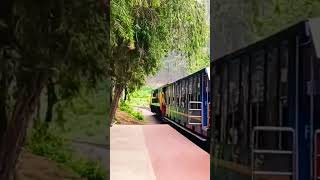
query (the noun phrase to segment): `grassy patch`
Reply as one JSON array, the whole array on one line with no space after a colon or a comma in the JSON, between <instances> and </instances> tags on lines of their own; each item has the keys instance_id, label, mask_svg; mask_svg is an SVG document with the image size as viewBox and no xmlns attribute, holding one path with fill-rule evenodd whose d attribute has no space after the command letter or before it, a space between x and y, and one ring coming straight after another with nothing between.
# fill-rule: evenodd
<instances>
[{"instance_id":1,"label":"grassy patch","mask_svg":"<svg viewBox=\"0 0 320 180\"><path fill-rule=\"evenodd\" d=\"M58 105L57 105L53 119L53 122L50 126L50 130L52 133L61 135L63 138L72 139L79 139L83 141L100 144L106 144L106 130L108 130L108 123L107 119L109 110L109 104L108 99L109 91L103 83L98 89L91 92L81 92L81 96L75 98L71 100L60 102L60 109Z\"/></svg>"},{"instance_id":2,"label":"grassy patch","mask_svg":"<svg viewBox=\"0 0 320 180\"><path fill-rule=\"evenodd\" d=\"M144 119L144 115L143 117L142 113L135 111L133 109L130 105L123 101L120 102L120 108L119 106L120 111L122 111L126 112L137 119L141 121L145 120Z\"/></svg>"},{"instance_id":3,"label":"grassy patch","mask_svg":"<svg viewBox=\"0 0 320 180\"><path fill-rule=\"evenodd\" d=\"M41 125L37 128L33 129L31 134L27 141L27 148L34 154L45 157L49 159L57 162L63 164L66 168L70 168L76 173L80 175L80 176L89 180L104 180L107 176L107 172L103 169L99 163L86 159L75 156L68 143L64 139L49 132L44 130L45 128Z\"/></svg>"},{"instance_id":4,"label":"grassy patch","mask_svg":"<svg viewBox=\"0 0 320 180\"><path fill-rule=\"evenodd\" d=\"M145 86L135 91L131 93L130 92L128 103L131 107L132 106L149 107L151 93L154 88L153 87Z\"/></svg>"}]
</instances>

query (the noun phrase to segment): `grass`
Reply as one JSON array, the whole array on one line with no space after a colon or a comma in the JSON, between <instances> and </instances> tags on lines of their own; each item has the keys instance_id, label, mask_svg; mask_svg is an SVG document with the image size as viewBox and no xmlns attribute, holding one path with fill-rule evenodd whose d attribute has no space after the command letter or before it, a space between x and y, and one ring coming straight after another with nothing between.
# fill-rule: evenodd
<instances>
[{"instance_id":1,"label":"grass","mask_svg":"<svg viewBox=\"0 0 320 180\"><path fill-rule=\"evenodd\" d=\"M81 95L71 100L60 101L55 107L52 121L48 129L45 131L43 125L39 125L34 129L30 129L29 135L27 139L27 148L34 154L45 157L49 159L57 162L67 169L71 169L76 173L82 177L89 180L103 180L107 178L108 169L102 168L98 161L89 160L89 158L76 152L74 148L71 147L70 140L79 140L90 143L109 145L106 138L109 134L108 119L107 119L110 106L109 98L110 90L108 87L108 82L102 82L95 91L88 92L82 91ZM41 98L40 119L44 119L46 112L46 93Z\"/></svg>"},{"instance_id":2,"label":"grass","mask_svg":"<svg viewBox=\"0 0 320 180\"><path fill-rule=\"evenodd\" d=\"M89 180L103 180L107 178L107 173L101 166L98 162L93 161L83 158L77 157L70 147L68 141L64 140L64 139L45 130L46 129L43 125L39 125L37 128L33 129L31 134L27 141L26 147L34 154L45 157L49 159L57 162L63 165L67 168L72 169L76 173L80 175L80 176Z\"/></svg>"},{"instance_id":3,"label":"grass","mask_svg":"<svg viewBox=\"0 0 320 180\"><path fill-rule=\"evenodd\" d=\"M145 120L144 119L144 117L140 112L134 111L133 107L149 107L151 93L153 89L152 87L147 86L143 86L143 87L129 94L129 97L127 101L126 102L122 101L120 103L120 108L119 106L120 111L122 111L126 112L135 118L141 121Z\"/></svg>"},{"instance_id":4,"label":"grass","mask_svg":"<svg viewBox=\"0 0 320 180\"><path fill-rule=\"evenodd\" d=\"M126 112L138 120L143 121L144 119L144 117L142 113L135 111L134 111L132 107L125 102L123 101L120 102L120 108L119 106L120 111Z\"/></svg>"},{"instance_id":5,"label":"grass","mask_svg":"<svg viewBox=\"0 0 320 180\"><path fill-rule=\"evenodd\" d=\"M100 144L104 144L108 143L106 140L106 136L108 128L108 121L107 119L108 115L110 102L109 104L108 100L109 90L105 88L103 83L96 91L90 92L82 92L81 97L76 98L71 101L67 101L61 102L61 108L63 111L59 116L59 108L54 109L58 112L54 114L53 118L53 122L50 127L50 131L54 133L54 134L58 134L62 137L68 139L79 139L83 141Z\"/></svg>"},{"instance_id":6,"label":"grass","mask_svg":"<svg viewBox=\"0 0 320 180\"><path fill-rule=\"evenodd\" d=\"M131 93L130 92L128 103L128 105L133 106L145 107L149 107L150 99L152 90L154 89L153 87L145 86L143 86L143 87Z\"/></svg>"}]
</instances>

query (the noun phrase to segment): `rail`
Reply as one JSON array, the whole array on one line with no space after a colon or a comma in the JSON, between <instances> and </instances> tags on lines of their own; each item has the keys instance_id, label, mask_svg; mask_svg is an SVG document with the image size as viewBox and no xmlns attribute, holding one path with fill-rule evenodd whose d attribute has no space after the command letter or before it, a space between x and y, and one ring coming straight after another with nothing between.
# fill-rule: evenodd
<instances>
[{"instance_id":1,"label":"rail","mask_svg":"<svg viewBox=\"0 0 320 180\"><path fill-rule=\"evenodd\" d=\"M295 179L294 169L294 165L293 161L295 156L294 141L295 143L295 132L293 128L289 127L283 127L263 126L257 126L253 128L252 137L252 145L251 158L252 180L255 180L257 175L270 176L291 176L293 180ZM280 134L283 132L287 132L292 134L292 148L291 150L273 149L259 149L256 145L256 143L258 144L258 139L257 142L255 141L255 136L257 132L261 132L263 131L276 132L280 132ZM292 159L292 170L286 171L278 171L270 170L272 171L262 170L256 170L255 163L255 158L257 154L262 154L283 155L291 155Z\"/></svg>"},{"instance_id":2,"label":"rail","mask_svg":"<svg viewBox=\"0 0 320 180\"><path fill-rule=\"evenodd\" d=\"M192 108L192 104L200 104L200 106L201 108L202 102L200 101L189 101L189 106L187 107L191 107L188 110L188 124L193 125L201 125L202 123L202 109L200 108L200 109L198 108ZM197 119L195 118L200 118L200 122L198 121L192 121L193 119ZM192 112L201 112L197 114L201 114L199 115L193 115L194 113Z\"/></svg>"}]
</instances>

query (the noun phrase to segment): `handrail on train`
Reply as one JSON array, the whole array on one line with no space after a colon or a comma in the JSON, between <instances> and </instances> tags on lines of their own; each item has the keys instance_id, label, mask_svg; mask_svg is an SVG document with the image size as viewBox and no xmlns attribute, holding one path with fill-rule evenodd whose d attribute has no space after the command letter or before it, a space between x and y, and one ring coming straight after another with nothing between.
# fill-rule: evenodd
<instances>
[{"instance_id":1,"label":"handrail on train","mask_svg":"<svg viewBox=\"0 0 320 180\"><path fill-rule=\"evenodd\" d=\"M252 134L251 165L252 174L251 177L252 180L255 180L256 175L273 176L291 176L293 180L295 180L295 176L294 169L295 169L293 161L295 157L295 149L294 145L295 141L295 131L294 129L290 127L266 126L257 126L253 128ZM292 134L292 141L293 145L291 150L271 149L255 149L256 145L255 138L255 134L260 131L264 131L271 132L271 131L276 132L288 132ZM292 170L290 171L259 171L255 169L255 155L257 154L264 154L285 155L291 155L292 157Z\"/></svg>"},{"instance_id":2,"label":"handrail on train","mask_svg":"<svg viewBox=\"0 0 320 180\"><path fill-rule=\"evenodd\" d=\"M189 108L188 111L188 124L193 125L198 125L202 124L202 114L201 116L202 112L202 109ZM200 101L189 101L189 107L191 107L191 104L202 104L202 102ZM193 118L200 118L201 120L200 122L191 122L192 117ZM200 116L198 115L192 115L191 111L192 112L194 111L200 111Z\"/></svg>"}]
</instances>

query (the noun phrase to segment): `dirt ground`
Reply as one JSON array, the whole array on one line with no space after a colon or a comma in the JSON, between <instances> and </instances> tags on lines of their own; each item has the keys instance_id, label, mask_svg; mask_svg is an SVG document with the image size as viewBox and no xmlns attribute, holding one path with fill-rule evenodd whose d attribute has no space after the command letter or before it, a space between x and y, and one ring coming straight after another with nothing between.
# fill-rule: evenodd
<instances>
[{"instance_id":1,"label":"dirt ground","mask_svg":"<svg viewBox=\"0 0 320 180\"><path fill-rule=\"evenodd\" d=\"M17 179L20 180L84 180L78 176L78 175L59 164L44 157L38 156L24 150L22 151L17 167ZM131 125L141 125L150 124L152 121L147 118L153 117L150 114L146 115L145 112L141 111L145 116L145 121L143 122L136 119L125 112L117 111L116 116L116 124ZM81 152L86 149L85 153L94 154L108 154L106 148L91 148L94 146L83 148L83 143L74 143L76 147L81 146ZM103 160L102 164L105 165L105 161L103 156ZM94 153L92 149L95 149ZM99 150L99 153L95 152ZM97 159L95 156L93 159ZM101 160L101 157L97 158Z\"/></svg>"},{"instance_id":2,"label":"dirt ground","mask_svg":"<svg viewBox=\"0 0 320 180\"><path fill-rule=\"evenodd\" d=\"M115 124L126 125L142 125L147 123L140 121L137 120L133 117L128 114L128 113L120 111L118 111L116 112L116 116L115 120L116 118Z\"/></svg>"},{"instance_id":3,"label":"dirt ground","mask_svg":"<svg viewBox=\"0 0 320 180\"><path fill-rule=\"evenodd\" d=\"M17 167L17 179L20 180L84 180L78 176L73 172L53 161L47 159L43 157L31 154L30 152L24 151L21 154Z\"/></svg>"}]
</instances>

